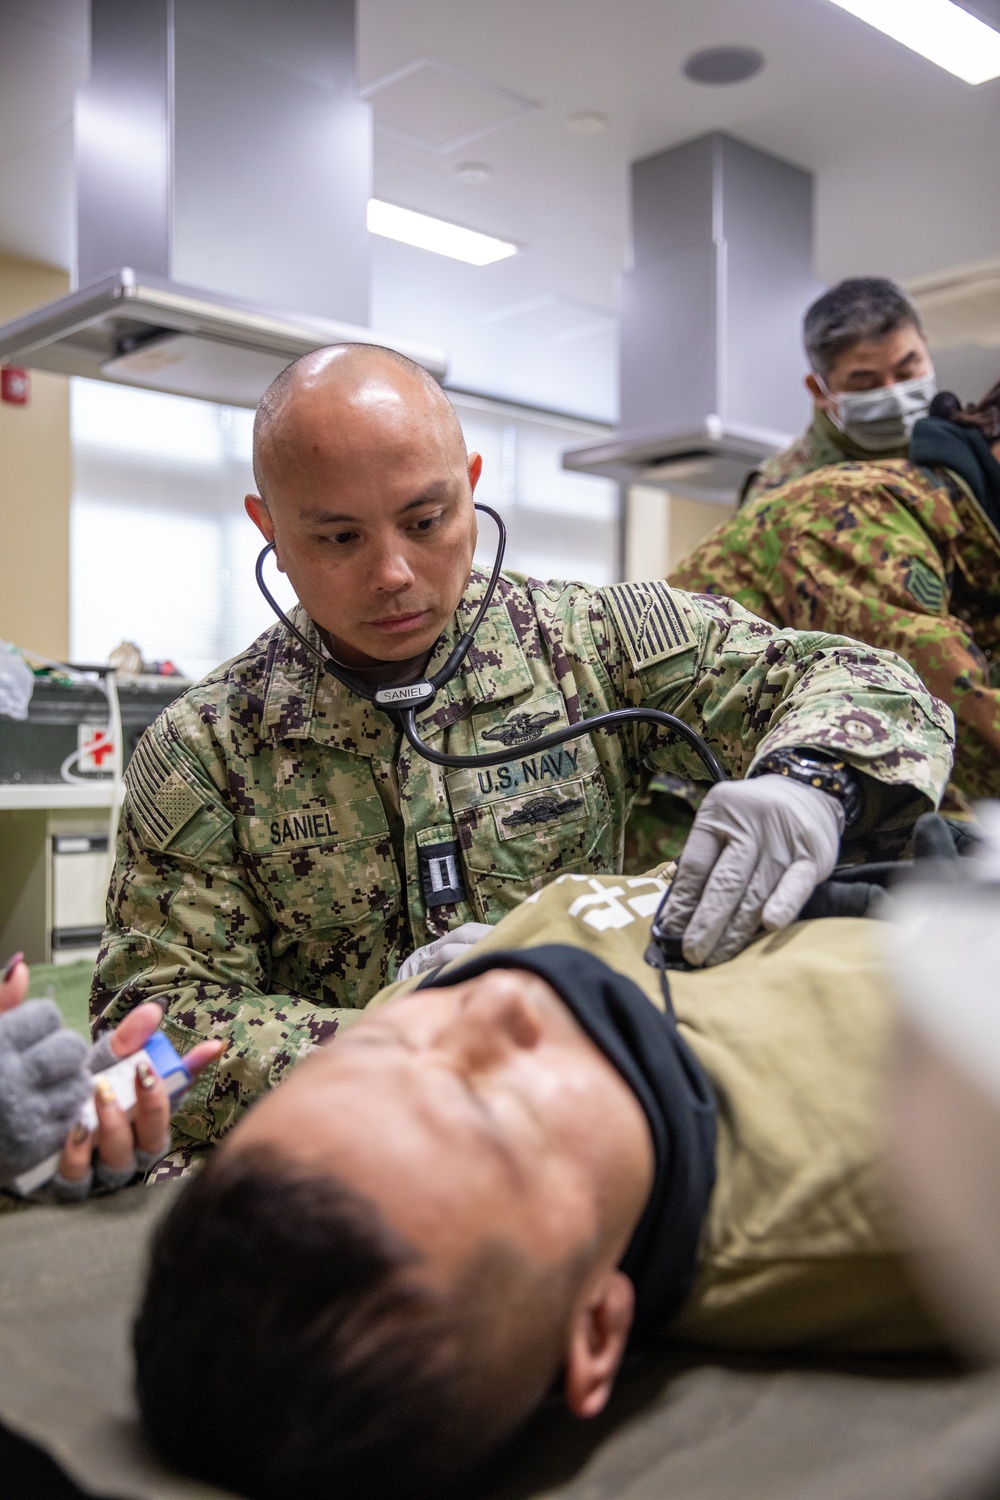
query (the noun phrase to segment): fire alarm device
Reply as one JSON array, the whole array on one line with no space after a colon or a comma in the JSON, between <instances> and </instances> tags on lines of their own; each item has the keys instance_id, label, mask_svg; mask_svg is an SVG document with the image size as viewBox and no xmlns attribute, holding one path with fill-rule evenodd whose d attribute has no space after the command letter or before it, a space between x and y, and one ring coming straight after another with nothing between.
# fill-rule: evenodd
<instances>
[{"instance_id":1,"label":"fire alarm device","mask_svg":"<svg viewBox=\"0 0 1000 1500\"><path fill-rule=\"evenodd\" d=\"M0 399L10 404L23 405L28 404L30 387L28 370L13 366L3 366L0 370Z\"/></svg>"}]
</instances>

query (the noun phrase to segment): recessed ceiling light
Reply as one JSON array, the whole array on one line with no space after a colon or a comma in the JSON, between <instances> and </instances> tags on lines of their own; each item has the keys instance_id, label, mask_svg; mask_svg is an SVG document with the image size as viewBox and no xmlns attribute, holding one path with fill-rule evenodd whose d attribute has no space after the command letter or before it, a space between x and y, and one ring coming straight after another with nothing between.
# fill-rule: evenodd
<instances>
[{"instance_id":1,"label":"recessed ceiling light","mask_svg":"<svg viewBox=\"0 0 1000 1500\"><path fill-rule=\"evenodd\" d=\"M733 46L719 46L698 51L687 58L683 65L683 74L694 82L713 85L725 85L738 83L747 80L760 72L764 66L765 59L761 53L755 49Z\"/></svg>"},{"instance_id":2,"label":"recessed ceiling light","mask_svg":"<svg viewBox=\"0 0 1000 1500\"><path fill-rule=\"evenodd\" d=\"M1000 33L950 0L831 0L835 4L968 83L977 84L1000 76Z\"/></svg>"},{"instance_id":3,"label":"recessed ceiling light","mask_svg":"<svg viewBox=\"0 0 1000 1500\"><path fill-rule=\"evenodd\" d=\"M595 135L606 130L610 122L606 115L598 111L577 111L568 117L566 123L569 129L575 133L582 135Z\"/></svg>"},{"instance_id":4,"label":"recessed ceiling light","mask_svg":"<svg viewBox=\"0 0 1000 1500\"><path fill-rule=\"evenodd\" d=\"M459 163L454 169L456 175L461 182L469 184L478 184L489 180L493 174L493 168L488 163L475 161Z\"/></svg>"},{"instance_id":5,"label":"recessed ceiling light","mask_svg":"<svg viewBox=\"0 0 1000 1500\"><path fill-rule=\"evenodd\" d=\"M517 245L452 223L376 199L368 201L367 226L370 232L478 266L489 264L517 253Z\"/></svg>"}]
</instances>

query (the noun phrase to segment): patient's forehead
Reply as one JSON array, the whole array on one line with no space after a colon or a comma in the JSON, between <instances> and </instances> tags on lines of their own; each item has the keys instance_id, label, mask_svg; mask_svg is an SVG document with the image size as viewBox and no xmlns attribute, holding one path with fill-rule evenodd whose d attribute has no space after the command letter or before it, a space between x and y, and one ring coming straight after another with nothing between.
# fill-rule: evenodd
<instances>
[{"instance_id":1,"label":"patient's forehead","mask_svg":"<svg viewBox=\"0 0 1000 1500\"><path fill-rule=\"evenodd\" d=\"M561 1036L584 1035L567 1003L550 982L531 970L504 965L455 982L429 985L374 1001L356 1021L332 1040L341 1043L363 1032L374 1023L387 1022L395 1026L401 1016L426 1015L430 1009L443 1013L460 1009L472 1002L516 996L539 1008L543 1021L550 1026L555 1023Z\"/></svg>"},{"instance_id":2,"label":"patient's forehead","mask_svg":"<svg viewBox=\"0 0 1000 1500\"><path fill-rule=\"evenodd\" d=\"M496 1052L487 1046L483 1068L492 1087L491 1059L498 1055L500 1075L509 1056L517 1070L520 1058L530 1054L528 1082L522 1068L513 1089L519 1094L537 1092L541 1078L543 1113L568 1076L589 1078L595 1061L602 1071L608 1066L549 983L527 971L497 968L457 984L394 997L297 1064L278 1087L263 1097L234 1129L231 1149L263 1143L297 1160L364 1162L370 1171L375 1157L395 1159L397 1166L414 1166L429 1152L455 1163L491 1146L495 1138L507 1134L511 1113L519 1130L517 1110L502 1112L503 1124L486 1127L490 1114L460 1061L471 1038L471 1050L496 1027L508 1033ZM509 1015L527 998L532 1044L522 1053L514 1037L525 1035ZM536 1038L544 1042L540 1061Z\"/></svg>"}]
</instances>

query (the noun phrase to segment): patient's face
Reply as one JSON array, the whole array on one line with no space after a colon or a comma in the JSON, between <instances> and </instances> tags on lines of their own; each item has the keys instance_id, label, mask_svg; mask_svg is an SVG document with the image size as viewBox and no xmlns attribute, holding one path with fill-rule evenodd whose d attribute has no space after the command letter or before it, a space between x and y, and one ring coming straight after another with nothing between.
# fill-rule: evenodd
<instances>
[{"instance_id":1,"label":"patient's face","mask_svg":"<svg viewBox=\"0 0 1000 1500\"><path fill-rule=\"evenodd\" d=\"M424 1253L431 1269L448 1280L486 1240L503 1238L540 1263L553 1267L592 1254L621 1256L652 1187L653 1161L648 1126L634 1095L547 983L523 971L496 970L454 987L421 991L388 1003L300 1066L284 1085L254 1108L229 1139L229 1151L265 1144L298 1165L335 1174L376 1202L387 1222Z\"/></svg>"}]
</instances>

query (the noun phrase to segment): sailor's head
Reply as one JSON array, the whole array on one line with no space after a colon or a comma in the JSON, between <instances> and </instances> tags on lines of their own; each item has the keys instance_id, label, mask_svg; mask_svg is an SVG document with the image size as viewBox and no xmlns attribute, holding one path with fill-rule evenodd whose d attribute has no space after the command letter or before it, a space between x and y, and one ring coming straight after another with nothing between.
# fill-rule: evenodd
<instances>
[{"instance_id":1,"label":"sailor's head","mask_svg":"<svg viewBox=\"0 0 1000 1500\"><path fill-rule=\"evenodd\" d=\"M479 454L468 455L455 410L438 385L419 365L389 349L343 343L304 356L279 375L260 401L254 429L254 467L258 493L247 497L247 511L266 539L274 542L278 566L287 573L301 604L324 633L334 657L350 666L407 661L428 652L454 612L467 583L477 536L472 496L482 466Z\"/></svg>"},{"instance_id":2,"label":"sailor's head","mask_svg":"<svg viewBox=\"0 0 1000 1500\"><path fill-rule=\"evenodd\" d=\"M174 1463L252 1496L412 1496L433 1493L494 1449L538 1406L557 1379L578 1416L594 1415L607 1401L631 1326L633 1283L617 1268L651 1191L654 1154L647 1122L636 1097L547 982L527 971L502 969L388 1003L297 1068L285 1084L253 1108L178 1202L158 1236L136 1339L141 1405L155 1442ZM169 1393L194 1385L200 1396L179 1424Z\"/></svg>"}]
</instances>

